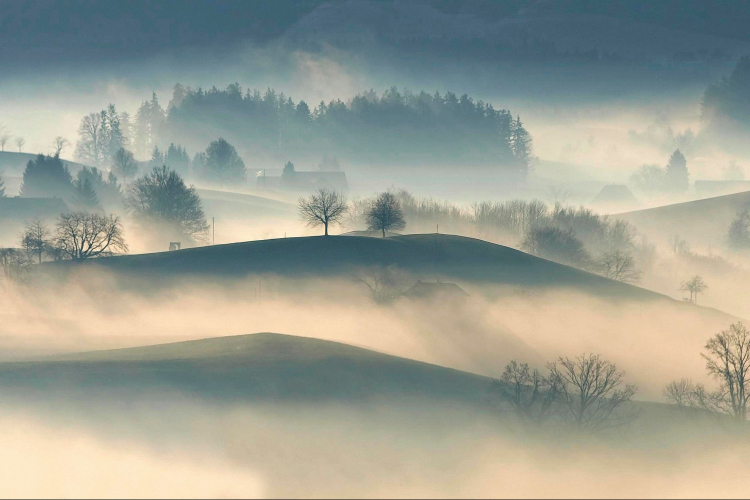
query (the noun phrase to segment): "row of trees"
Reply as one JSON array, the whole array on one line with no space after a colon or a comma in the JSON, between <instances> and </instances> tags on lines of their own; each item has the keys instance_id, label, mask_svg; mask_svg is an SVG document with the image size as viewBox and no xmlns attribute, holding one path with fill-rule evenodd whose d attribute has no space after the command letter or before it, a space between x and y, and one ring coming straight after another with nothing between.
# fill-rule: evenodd
<instances>
[{"instance_id":1,"label":"row of trees","mask_svg":"<svg viewBox=\"0 0 750 500\"><path fill-rule=\"evenodd\" d=\"M329 226L333 224L341 224L350 212L350 207L345 196L338 192L320 188L317 193L299 199L298 208L301 220L310 227L323 226L325 236L329 235ZM365 213L369 231L378 231L385 237L387 232L402 230L407 226L399 201L394 194L385 191L372 200L368 200Z\"/></svg>"},{"instance_id":2,"label":"row of trees","mask_svg":"<svg viewBox=\"0 0 750 500\"><path fill-rule=\"evenodd\" d=\"M195 90L176 84L168 110L163 109L154 95L150 102L144 102L138 112L136 139L136 153L140 156L151 153L155 144L183 141L193 144L200 143L207 133L226 137L233 141L242 141L244 147L272 156L332 151L363 160L374 157L388 161L412 156L423 161L470 160L476 163L499 165L511 172L525 175L533 158L531 137L518 116L514 119L507 110L496 110L488 103L473 100L469 95L415 93L393 87L379 95L373 91L362 93L347 102L339 100L321 103L313 109L304 100L296 103L290 98L271 89L262 94L258 91L244 91L237 83L224 89Z\"/></svg>"},{"instance_id":3,"label":"row of trees","mask_svg":"<svg viewBox=\"0 0 750 500\"><path fill-rule=\"evenodd\" d=\"M580 431L598 432L622 426L633 421L639 415L635 409L628 405L637 391L636 386L624 383L624 372L618 370L616 365L595 354L584 354L574 358L561 357L546 365L546 375L539 370L530 368L528 364L513 360L506 367L500 380L493 381L492 389L512 410L523 424L541 425L550 422L571 424Z\"/></svg>"},{"instance_id":4,"label":"row of trees","mask_svg":"<svg viewBox=\"0 0 750 500\"><path fill-rule=\"evenodd\" d=\"M493 390L512 410L522 423L538 425L553 421L570 423L578 429L595 432L619 427L634 420L639 413L630 403L638 388L624 383L624 372L618 370L616 365L595 354L585 354L574 358L561 358L546 365L546 373L514 360L507 365L501 378L493 382ZM686 378L671 382L663 390L667 402L698 415L702 414L728 418L745 425L750 417L750 332L742 322L737 322L708 340L701 355L705 361L707 373L719 384L713 391Z\"/></svg>"}]
</instances>

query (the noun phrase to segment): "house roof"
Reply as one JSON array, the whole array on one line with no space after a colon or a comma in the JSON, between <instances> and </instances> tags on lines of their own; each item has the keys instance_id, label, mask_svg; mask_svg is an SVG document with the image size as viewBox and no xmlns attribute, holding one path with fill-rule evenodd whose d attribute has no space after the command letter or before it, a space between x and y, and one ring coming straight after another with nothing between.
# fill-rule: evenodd
<instances>
[{"instance_id":1,"label":"house roof","mask_svg":"<svg viewBox=\"0 0 750 500\"><path fill-rule=\"evenodd\" d=\"M59 198L33 198L14 197L10 198L0 198L0 219L24 219L54 217L69 211L67 206L63 200Z\"/></svg>"},{"instance_id":2,"label":"house roof","mask_svg":"<svg viewBox=\"0 0 750 500\"><path fill-rule=\"evenodd\" d=\"M425 282L419 281L402 294L404 296L414 298L432 298L438 296L452 298L464 298L470 295L455 283L445 282Z\"/></svg>"}]
</instances>

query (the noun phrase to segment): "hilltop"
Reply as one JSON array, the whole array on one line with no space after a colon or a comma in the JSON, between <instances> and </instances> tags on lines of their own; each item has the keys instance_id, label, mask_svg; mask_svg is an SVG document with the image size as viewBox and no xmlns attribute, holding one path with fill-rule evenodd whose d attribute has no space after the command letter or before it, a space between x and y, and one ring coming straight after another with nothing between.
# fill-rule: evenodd
<instances>
[{"instance_id":1,"label":"hilltop","mask_svg":"<svg viewBox=\"0 0 750 500\"><path fill-rule=\"evenodd\" d=\"M188 394L202 398L237 401L251 399L273 401L345 400L350 402L395 397L416 397L438 400L452 400L475 404L479 402L491 382L488 378L438 366L389 355L336 342L269 333L214 338L133 348L88 352L23 362L0 363L0 385L5 392L17 390L26 395L55 393L86 396L95 394L164 392Z\"/></svg>"},{"instance_id":2,"label":"hilltop","mask_svg":"<svg viewBox=\"0 0 750 500\"><path fill-rule=\"evenodd\" d=\"M750 207L750 192L742 192L733 194L674 204L613 215L612 217L633 223L643 233L650 238L661 241L677 234L684 239L710 242L715 245L720 245L724 244L729 226L739 211Z\"/></svg>"},{"instance_id":3,"label":"hilltop","mask_svg":"<svg viewBox=\"0 0 750 500\"><path fill-rule=\"evenodd\" d=\"M93 260L80 264L69 262L42 265L42 269L54 272L63 272L82 265L118 272L129 277L139 276L160 278L194 276L224 278L228 277L239 278L250 275L275 275L294 278L313 277L346 277L364 268L394 266L416 278L437 279L482 285L503 285L540 288L567 288L606 297L625 297L645 299L665 298L653 292L539 258L511 248L468 237L438 234L417 234L383 238L346 236L283 238L194 248L171 252L120 256Z\"/></svg>"}]
</instances>

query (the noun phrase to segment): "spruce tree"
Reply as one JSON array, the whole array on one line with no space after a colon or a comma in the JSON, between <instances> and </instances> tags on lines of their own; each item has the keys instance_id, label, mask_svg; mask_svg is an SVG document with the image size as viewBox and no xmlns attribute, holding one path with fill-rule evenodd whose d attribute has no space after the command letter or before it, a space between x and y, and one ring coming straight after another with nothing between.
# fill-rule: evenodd
<instances>
[{"instance_id":1,"label":"spruce tree","mask_svg":"<svg viewBox=\"0 0 750 500\"><path fill-rule=\"evenodd\" d=\"M87 178L77 180L74 184L74 202L79 205L86 208L92 209L99 206L99 200L90 180Z\"/></svg>"},{"instance_id":2,"label":"spruce tree","mask_svg":"<svg viewBox=\"0 0 750 500\"><path fill-rule=\"evenodd\" d=\"M678 148L671 156L666 168L666 184L667 190L677 193L683 193L687 191L689 186L689 175L685 157Z\"/></svg>"}]
</instances>

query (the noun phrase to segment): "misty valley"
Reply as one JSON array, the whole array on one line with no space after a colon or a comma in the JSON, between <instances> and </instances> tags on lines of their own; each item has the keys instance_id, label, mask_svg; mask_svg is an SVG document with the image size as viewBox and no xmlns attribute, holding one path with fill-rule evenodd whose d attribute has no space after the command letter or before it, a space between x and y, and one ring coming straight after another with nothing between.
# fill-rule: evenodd
<instances>
[{"instance_id":1,"label":"misty valley","mask_svg":"<svg viewBox=\"0 0 750 500\"><path fill-rule=\"evenodd\" d=\"M750 179L746 178L750 124L750 6L740 1L691 1L382 0L170 1L0 0L0 339L0 497L277 498L487 497L491 498L746 497L750 452Z\"/></svg>"}]
</instances>

